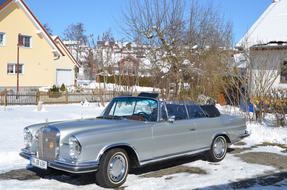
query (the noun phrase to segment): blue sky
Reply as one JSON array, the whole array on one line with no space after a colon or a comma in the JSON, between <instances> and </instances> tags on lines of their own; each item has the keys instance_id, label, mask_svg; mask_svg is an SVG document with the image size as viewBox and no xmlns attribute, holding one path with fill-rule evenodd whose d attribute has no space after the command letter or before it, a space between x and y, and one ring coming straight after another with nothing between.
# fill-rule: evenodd
<instances>
[{"instance_id":1,"label":"blue sky","mask_svg":"<svg viewBox=\"0 0 287 190\"><path fill-rule=\"evenodd\" d=\"M111 29L116 39L119 40L125 38L120 28L124 23L121 18L122 16L122 11L127 7L129 0L83 0L79 1L73 0L27 0L25 1L43 24L48 23L56 35L61 35L67 26L72 23L82 22L86 25L87 34L94 34L96 37L109 29ZM234 41L237 42L242 36L272 2L272 0L197 0L201 3L205 4L208 2L212 2L215 7L225 16L225 18L233 23L234 31Z\"/></svg>"}]
</instances>

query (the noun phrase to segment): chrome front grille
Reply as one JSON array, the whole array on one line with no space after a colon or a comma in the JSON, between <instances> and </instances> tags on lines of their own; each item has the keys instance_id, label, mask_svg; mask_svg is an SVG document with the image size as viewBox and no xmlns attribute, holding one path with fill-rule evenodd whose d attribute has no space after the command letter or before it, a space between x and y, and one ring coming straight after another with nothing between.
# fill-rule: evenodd
<instances>
[{"instance_id":1,"label":"chrome front grille","mask_svg":"<svg viewBox=\"0 0 287 190\"><path fill-rule=\"evenodd\" d=\"M37 140L38 140L37 152L37 156L39 159L49 161L54 160L56 159L58 155L59 145L59 131L55 128L48 127L44 127L38 132L38 136Z\"/></svg>"}]
</instances>

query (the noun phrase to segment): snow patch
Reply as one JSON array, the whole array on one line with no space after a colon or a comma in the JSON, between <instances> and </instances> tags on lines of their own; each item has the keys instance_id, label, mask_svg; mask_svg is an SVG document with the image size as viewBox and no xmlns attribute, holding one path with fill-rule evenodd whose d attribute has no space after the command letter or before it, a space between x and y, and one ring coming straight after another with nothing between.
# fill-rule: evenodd
<instances>
[{"instance_id":1,"label":"snow patch","mask_svg":"<svg viewBox=\"0 0 287 190\"><path fill-rule=\"evenodd\" d=\"M268 127L266 124L251 123L247 123L247 129L251 134L247 139L246 137L243 141L248 145L246 146L252 146L257 144L261 144L265 142L282 144L287 146L287 128Z\"/></svg>"}]
</instances>

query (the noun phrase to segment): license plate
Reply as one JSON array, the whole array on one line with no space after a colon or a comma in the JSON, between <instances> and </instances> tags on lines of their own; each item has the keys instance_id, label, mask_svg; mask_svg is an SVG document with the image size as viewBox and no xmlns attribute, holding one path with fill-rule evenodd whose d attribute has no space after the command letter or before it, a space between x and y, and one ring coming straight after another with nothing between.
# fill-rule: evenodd
<instances>
[{"instance_id":1,"label":"license plate","mask_svg":"<svg viewBox=\"0 0 287 190\"><path fill-rule=\"evenodd\" d=\"M46 171L47 167L47 161L45 161L35 158L31 158L31 164L36 167L43 169L45 169Z\"/></svg>"}]
</instances>

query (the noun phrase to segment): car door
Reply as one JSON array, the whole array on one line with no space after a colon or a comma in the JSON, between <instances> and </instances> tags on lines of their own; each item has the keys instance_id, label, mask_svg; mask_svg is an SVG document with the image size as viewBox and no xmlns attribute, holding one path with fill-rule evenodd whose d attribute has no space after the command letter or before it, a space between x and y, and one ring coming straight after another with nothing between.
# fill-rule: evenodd
<instances>
[{"instance_id":1,"label":"car door","mask_svg":"<svg viewBox=\"0 0 287 190\"><path fill-rule=\"evenodd\" d=\"M172 104L166 106L162 102L160 106L161 117L160 121L152 126L153 142L153 152L154 158L178 154L187 152L193 150L193 140L196 136L195 131L196 125L188 120L187 112L183 109L184 107ZM168 116L169 118L173 115L171 114L175 114L175 122L168 121ZM168 110L169 108L172 109L172 105L180 111L175 109L171 111ZM165 113L169 111L166 117L161 113Z\"/></svg>"},{"instance_id":2,"label":"car door","mask_svg":"<svg viewBox=\"0 0 287 190\"><path fill-rule=\"evenodd\" d=\"M211 118L204 112L200 106L196 105L192 104L194 105L186 105L191 122L195 125L194 132L197 134L195 140L194 138L194 143L193 148L198 149L202 149L209 148L211 144L213 139L213 135L217 133L219 124L219 122L218 118Z\"/></svg>"}]
</instances>

